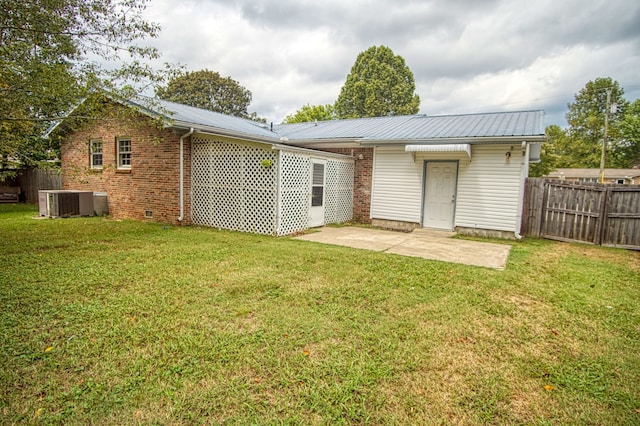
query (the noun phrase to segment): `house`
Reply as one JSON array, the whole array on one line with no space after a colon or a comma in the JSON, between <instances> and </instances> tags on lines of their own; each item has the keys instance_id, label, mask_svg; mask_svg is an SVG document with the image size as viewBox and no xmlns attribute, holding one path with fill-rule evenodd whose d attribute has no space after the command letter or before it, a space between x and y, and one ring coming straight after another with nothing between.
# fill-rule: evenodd
<instances>
[{"instance_id":1,"label":"house","mask_svg":"<svg viewBox=\"0 0 640 426\"><path fill-rule=\"evenodd\" d=\"M517 235L520 227L524 183L530 161L537 159L544 136L543 111L533 111L443 116L397 116L270 126L170 102L156 100L151 108L139 102L111 103L110 109L132 108L136 114L120 115L121 119L86 121L72 130L58 129L65 135L61 147L63 188L107 192L110 212L116 217L145 218L171 223L197 224L227 229L282 236L320 225L353 220L393 229L406 230L423 227L505 236Z\"/></svg>"},{"instance_id":2,"label":"house","mask_svg":"<svg viewBox=\"0 0 640 426\"><path fill-rule=\"evenodd\" d=\"M122 103L106 102L101 119L84 121L71 130L59 125L57 130L64 134L61 151L63 189L90 190L107 193L109 213L118 218L150 219L173 224L194 224L271 235L284 235L298 232L311 227L352 220L354 158L344 155L300 148L282 144L279 136L261 123L165 101L152 102L152 110L146 103L130 102Z\"/></svg>"},{"instance_id":3,"label":"house","mask_svg":"<svg viewBox=\"0 0 640 426\"><path fill-rule=\"evenodd\" d=\"M560 168L548 174L547 177L574 182L599 182L600 173L600 169L590 168ZM606 168L604 171L604 183L630 185L640 185L640 169L636 168L628 169L616 169Z\"/></svg>"}]
</instances>

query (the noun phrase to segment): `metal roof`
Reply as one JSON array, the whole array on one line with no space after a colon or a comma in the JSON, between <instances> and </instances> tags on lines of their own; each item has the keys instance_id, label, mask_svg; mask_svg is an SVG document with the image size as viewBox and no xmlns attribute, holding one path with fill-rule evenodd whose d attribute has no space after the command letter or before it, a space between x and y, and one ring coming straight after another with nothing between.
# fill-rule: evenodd
<instances>
[{"instance_id":1,"label":"metal roof","mask_svg":"<svg viewBox=\"0 0 640 426\"><path fill-rule=\"evenodd\" d=\"M266 124L164 100L141 97L137 100L122 102L152 117L166 119L168 127L188 130L192 128L199 132L217 134L274 144L281 143L300 146L331 143L340 145L345 141L363 145L371 144L416 143L453 143L452 140L467 143L499 141L507 137L515 138L520 137L533 138L543 141L545 132L544 125L544 112L540 110L457 115L429 116L425 115L393 116L274 125L272 130ZM57 122L45 133L46 138L61 122Z\"/></svg>"},{"instance_id":2,"label":"metal roof","mask_svg":"<svg viewBox=\"0 0 640 426\"><path fill-rule=\"evenodd\" d=\"M288 124L282 124L274 127L275 132L288 138L290 143L318 140L341 139L358 139L364 142L370 141L383 142L401 142L405 140L416 140L433 141L439 139L463 139L544 136L544 112L540 110L532 111L505 112L477 114L437 116L418 115L412 116L396 116Z\"/></svg>"},{"instance_id":3,"label":"metal roof","mask_svg":"<svg viewBox=\"0 0 640 426\"><path fill-rule=\"evenodd\" d=\"M172 127L183 128L192 127L199 131L211 132L243 137L273 143L283 142L293 145L324 141L352 140L363 144L372 143L402 143L407 141L436 143L440 141L447 144L451 139L470 141L509 137L544 137L544 112L540 110L458 115L430 116L425 115L393 116L274 125L272 132L266 124L164 100L155 99L130 103L148 114L170 118Z\"/></svg>"},{"instance_id":4,"label":"metal roof","mask_svg":"<svg viewBox=\"0 0 640 426\"><path fill-rule=\"evenodd\" d=\"M169 127L186 128L192 127L198 130L238 136L245 136L251 139L266 140L270 142L279 142L280 136L268 129L266 124L233 116L159 99L140 100L142 101L130 101L129 103L149 115L163 117L170 120Z\"/></svg>"}]
</instances>

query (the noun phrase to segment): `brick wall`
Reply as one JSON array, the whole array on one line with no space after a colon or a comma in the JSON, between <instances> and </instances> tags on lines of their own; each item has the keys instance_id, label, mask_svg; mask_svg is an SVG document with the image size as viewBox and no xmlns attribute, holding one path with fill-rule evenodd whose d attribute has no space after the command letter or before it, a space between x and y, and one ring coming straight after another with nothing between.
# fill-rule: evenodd
<instances>
[{"instance_id":1,"label":"brick wall","mask_svg":"<svg viewBox=\"0 0 640 426\"><path fill-rule=\"evenodd\" d=\"M154 221L178 224L179 208L179 135L171 130L159 129L147 117L133 113L123 114L124 107L111 105L105 107L100 117L111 117L111 119L87 120L65 136L61 144L62 182L62 189L92 190L107 193L110 213L115 218L147 219L145 213L150 212ZM190 210L191 174L190 142L187 137L184 144L184 218L182 224L189 224L191 216ZM118 137L131 138L131 170L118 170L116 160L116 141ZM103 169L90 169L89 140L101 139L103 150Z\"/></svg>"},{"instance_id":2,"label":"brick wall","mask_svg":"<svg viewBox=\"0 0 640 426\"><path fill-rule=\"evenodd\" d=\"M353 215L354 221L362 223L371 223L370 213L373 163L373 148L333 148L321 150L352 156L355 158L354 185L354 198Z\"/></svg>"}]
</instances>

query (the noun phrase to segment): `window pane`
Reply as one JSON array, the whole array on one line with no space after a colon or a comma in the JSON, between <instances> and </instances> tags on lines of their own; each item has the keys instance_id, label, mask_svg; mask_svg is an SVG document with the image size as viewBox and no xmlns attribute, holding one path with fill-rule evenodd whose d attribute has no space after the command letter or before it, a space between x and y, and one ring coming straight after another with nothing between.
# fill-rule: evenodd
<instances>
[{"instance_id":1,"label":"window pane","mask_svg":"<svg viewBox=\"0 0 640 426\"><path fill-rule=\"evenodd\" d=\"M312 199L311 203L312 207L321 206L323 205L323 187L321 186L315 186L313 187L312 188Z\"/></svg>"},{"instance_id":2,"label":"window pane","mask_svg":"<svg viewBox=\"0 0 640 426\"><path fill-rule=\"evenodd\" d=\"M131 140L126 139L124 140L118 140L118 167L125 168L131 168Z\"/></svg>"},{"instance_id":3,"label":"window pane","mask_svg":"<svg viewBox=\"0 0 640 426\"><path fill-rule=\"evenodd\" d=\"M90 157L91 167L96 168L102 168L102 141L98 139L99 140L90 140Z\"/></svg>"}]
</instances>

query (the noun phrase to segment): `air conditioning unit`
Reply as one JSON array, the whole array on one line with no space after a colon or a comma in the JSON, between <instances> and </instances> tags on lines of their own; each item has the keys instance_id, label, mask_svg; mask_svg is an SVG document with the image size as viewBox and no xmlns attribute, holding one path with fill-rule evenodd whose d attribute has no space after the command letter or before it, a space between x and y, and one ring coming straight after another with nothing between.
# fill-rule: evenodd
<instances>
[{"instance_id":1,"label":"air conditioning unit","mask_svg":"<svg viewBox=\"0 0 640 426\"><path fill-rule=\"evenodd\" d=\"M63 190L39 190L39 216L50 217L90 216L94 214L93 195L93 191Z\"/></svg>"}]
</instances>

